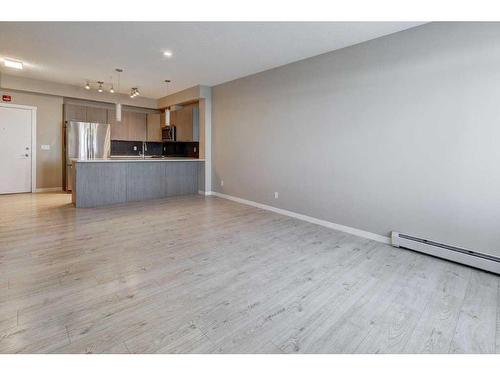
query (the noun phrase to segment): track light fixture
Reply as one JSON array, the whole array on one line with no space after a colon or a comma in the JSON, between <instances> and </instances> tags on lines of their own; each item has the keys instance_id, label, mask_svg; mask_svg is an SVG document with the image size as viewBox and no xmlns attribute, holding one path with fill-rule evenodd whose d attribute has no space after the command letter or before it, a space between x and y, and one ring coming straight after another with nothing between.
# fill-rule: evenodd
<instances>
[{"instance_id":1,"label":"track light fixture","mask_svg":"<svg viewBox=\"0 0 500 375\"><path fill-rule=\"evenodd\" d=\"M140 93L137 87L133 87L131 90L130 94L130 98L133 98L140 95Z\"/></svg>"},{"instance_id":2,"label":"track light fixture","mask_svg":"<svg viewBox=\"0 0 500 375\"><path fill-rule=\"evenodd\" d=\"M108 89L107 87L109 87L109 91L111 94L115 93L114 84L115 83L107 83L103 81L86 81L84 88L87 90L91 90L92 88L97 86L97 91L101 93Z\"/></svg>"},{"instance_id":3,"label":"track light fixture","mask_svg":"<svg viewBox=\"0 0 500 375\"><path fill-rule=\"evenodd\" d=\"M113 79L114 78L110 77L111 83L107 83L103 81L86 81L84 88L87 90L91 90L92 88L97 86L97 91L102 94L105 90L112 94L120 93L120 75L123 71L123 69L117 68L114 70L118 73L117 91L115 91ZM132 87L130 93L130 99L141 95L139 89L136 87Z\"/></svg>"}]
</instances>

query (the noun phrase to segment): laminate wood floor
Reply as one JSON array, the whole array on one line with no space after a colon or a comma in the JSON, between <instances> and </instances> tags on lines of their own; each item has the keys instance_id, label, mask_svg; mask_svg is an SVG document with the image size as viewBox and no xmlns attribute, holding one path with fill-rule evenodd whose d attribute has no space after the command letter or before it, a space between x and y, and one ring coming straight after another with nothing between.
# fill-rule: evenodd
<instances>
[{"instance_id":1,"label":"laminate wood floor","mask_svg":"<svg viewBox=\"0 0 500 375\"><path fill-rule=\"evenodd\" d=\"M51 193L0 196L0 353L23 353L491 353L500 352L500 305L498 276L414 252L400 249L262 210L213 197L189 196L92 209L76 209L70 206L70 195Z\"/></svg>"}]
</instances>

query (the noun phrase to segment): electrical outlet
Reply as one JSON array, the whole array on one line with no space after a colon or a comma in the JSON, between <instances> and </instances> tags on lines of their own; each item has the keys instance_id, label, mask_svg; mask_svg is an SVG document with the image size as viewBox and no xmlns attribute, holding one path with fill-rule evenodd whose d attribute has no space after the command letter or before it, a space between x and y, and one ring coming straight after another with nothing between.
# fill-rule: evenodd
<instances>
[{"instance_id":1,"label":"electrical outlet","mask_svg":"<svg viewBox=\"0 0 500 375\"><path fill-rule=\"evenodd\" d=\"M224 182L222 179L220 182L221 187L224 186Z\"/></svg>"},{"instance_id":2,"label":"electrical outlet","mask_svg":"<svg viewBox=\"0 0 500 375\"><path fill-rule=\"evenodd\" d=\"M277 199L278 199L279 195L279 193L278 192L274 192L274 198Z\"/></svg>"},{"instance_id":3,"label":"electrical outlet","mask_svg":"<svg viewBox=\"0 0 500 375\"><path fill-rule=\"evenodd\" d=\"M133 150L136 151L137 151L137 146L133 146Z\"/></svg>"}]
</instances>

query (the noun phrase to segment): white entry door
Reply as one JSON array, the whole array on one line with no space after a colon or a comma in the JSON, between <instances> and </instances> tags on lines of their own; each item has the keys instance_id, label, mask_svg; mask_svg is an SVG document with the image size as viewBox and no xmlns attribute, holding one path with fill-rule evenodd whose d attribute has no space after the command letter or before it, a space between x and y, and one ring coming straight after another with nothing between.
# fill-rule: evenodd
<instances>
[{"instance_id":1,"label":"white entry door","mask_svg":"<svg viewBox=\"0 0 500 375\"><path fill-rule=\"evenodd\" d=\"M12 193L29 192L32 190L32 159L32 110L23 108L4 106L0 105L0 194Z\"/></svg>"}]
</instances>

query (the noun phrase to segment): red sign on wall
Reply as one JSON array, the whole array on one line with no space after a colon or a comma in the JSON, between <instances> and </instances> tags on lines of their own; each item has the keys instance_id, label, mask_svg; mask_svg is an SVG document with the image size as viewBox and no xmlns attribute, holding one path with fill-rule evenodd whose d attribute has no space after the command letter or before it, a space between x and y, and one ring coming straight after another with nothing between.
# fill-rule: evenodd
<instances>
[{"instance_id":1,"label":"red sign on wall","mask_svg":"<svg viewBox=\"0 0 500 375\"><path fill-rule=\"evenodd\" d=\"M12 101L12 97L9 95L2 95L2 101L6 102L10 102Z\"/></svg>"}]
</instances>

